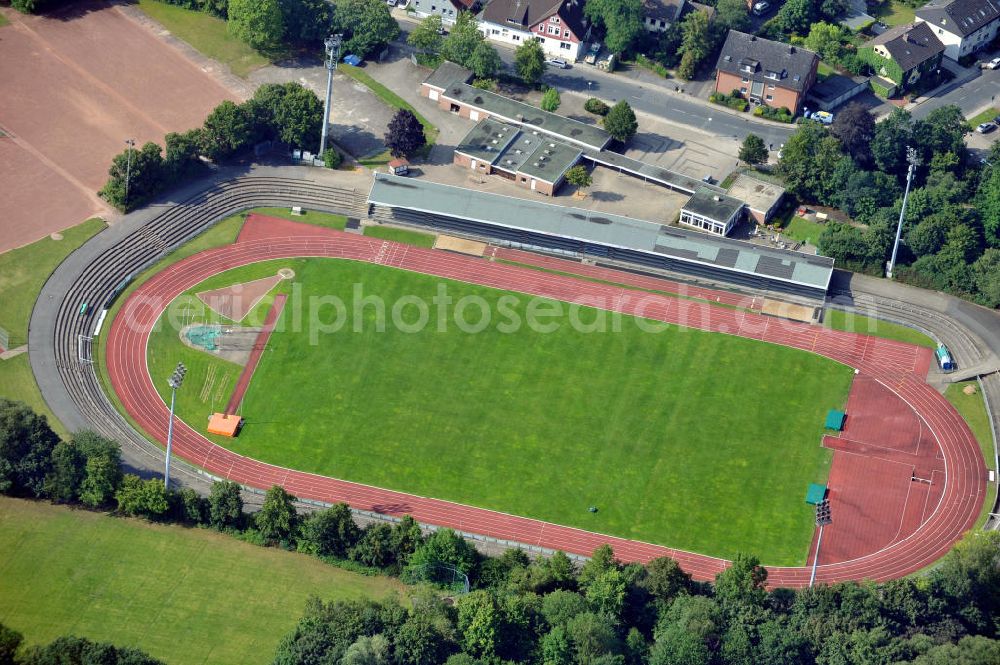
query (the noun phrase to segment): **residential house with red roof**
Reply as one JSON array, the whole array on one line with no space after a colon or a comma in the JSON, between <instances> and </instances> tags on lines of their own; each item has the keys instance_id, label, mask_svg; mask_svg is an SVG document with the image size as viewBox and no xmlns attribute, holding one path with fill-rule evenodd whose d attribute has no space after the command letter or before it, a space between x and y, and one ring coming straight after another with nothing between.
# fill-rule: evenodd
<instances>
[{"instance_id":1,"label":"residential house with red roof","mask_svg":"<svg viewBox=\"0 0 1000 665\"><path fill-rule=\"evenodd\" d=\"M519 46L529 39L538 39L545 53L551 57L558 57L572 62L580 58L585 50L585 43L590 34L590 26L583 12L584 0L492 0L480 16L480 28L488 39L508 45Z\"/></svg>"}]
</instances>

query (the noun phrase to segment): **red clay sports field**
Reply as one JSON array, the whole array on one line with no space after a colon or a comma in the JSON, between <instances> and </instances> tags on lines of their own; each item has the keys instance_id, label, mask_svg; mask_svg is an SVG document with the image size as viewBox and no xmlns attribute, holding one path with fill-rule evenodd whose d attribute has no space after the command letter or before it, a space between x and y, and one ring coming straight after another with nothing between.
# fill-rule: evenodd
<instances>
[{"instance_id":1,"label":"red clay sports field","mask_svg":"<svg viewBox=\"0 0 1000 665\"><path fill-rule=\"evenodd\" d=\"M612 302L621 313L788 346L825 356L858 370L849 395L847 425L838 437L826 437L823 444L834 451L829 480L829 496L836 521L825 530L816 582L896 578L918 570L940 558L975 523L986 493L986 470L976 441L963 419L925 379L932 359L930 349L878 338L796 323L747 311L590 281L251 214L235 244L202 252L172 265L142 284L128 299L109 330L106 359L112 385L129 414L152 438L165 443L168 412L147 370L146 349L150 331L168 304L179 294L217 273L263 260L308 257L337 258L369 262L479 285L571 302ZM644 562L660 556L672 556L697 579L710 580L728 564L725 560L440 500L406 494L261 463L215 445L183 422L175 423L174 453L217 476L262 489L279 484L298 497L328 502L346 502L355 508L390 515L412 514L419 521L500 539L588 555L600 544L609 543L621 560ZM677 292L723 304L749 306L746 300L733 295L511 250L495 249L487 254L643 289ZM810 568L769 568L770 585L800 587L809 584Z\"/></svg>"}]
</instances>

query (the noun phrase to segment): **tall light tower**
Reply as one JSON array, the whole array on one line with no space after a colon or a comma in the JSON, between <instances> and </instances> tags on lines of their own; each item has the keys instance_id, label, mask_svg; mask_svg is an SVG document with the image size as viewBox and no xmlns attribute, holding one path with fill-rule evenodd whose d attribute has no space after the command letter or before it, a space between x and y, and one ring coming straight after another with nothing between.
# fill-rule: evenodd
<instances>
[{"instance_id":1,"label":"tall light tower","mask_svg":"<svg viewBox=\"0 0 1000 665\"><path fill-rule=\"evenodd\" d=\"M127 211L128 196L130 177L130 169L132 154L136 139L130 138L125 140L125 144L128 146L127 153L127 167L125 184L124 207L126 213Z\"/></svg>"},{"instance_id":2,"label":"tall light tower","mask_svg":"<svg viewBox=\"0 0 1000 665\"><path fill-rule=\"evenodd\" d=\"M186 373L186 369L183 363L178 363L168 382L171 389L171 399L166 454L164 480L165 489L169 489L170 466L175 403L176 391L181 386Z\"/></svg>"},{"instance_id":3,"label":"tall light tower","mask_svg":"<svg viewBox=\"0 0 1000 665\"><path fill-rule=\"evenodd\" d=\"M907 160L909 165L905 190L892 253L887 269L886 276L888 279L892 279L904 220L908 196L914 174L916 167L920 165L920 160L914 147L907 147Z\"/></svg>"},{"instance_id":4,"label":"tall light tower","mask_svg":"<svg viewBox=\"0 0 1000 665\"><path fill-rule=\"evenodd\" d=\"M320 149L319 154L322 157L326 150L328 135L332 89L333 74L337 67L342 41L342 34L336 34L328 37L324 42L326 57L325 63L328 74Z\"/></svg>"}]
</instances>

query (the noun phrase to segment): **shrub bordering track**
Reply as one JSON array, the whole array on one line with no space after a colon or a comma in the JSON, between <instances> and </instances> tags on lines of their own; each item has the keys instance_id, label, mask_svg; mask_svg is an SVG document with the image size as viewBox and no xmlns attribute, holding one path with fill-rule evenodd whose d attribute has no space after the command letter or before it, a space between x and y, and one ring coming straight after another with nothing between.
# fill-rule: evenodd
<instances>
[{"instance_id":1,"label":"shrub bordering track","mask_svg":"<svg viewBox=\"0 0 1000 665\"><path fill-rule=\"evenodd\" d=\"M936 435L949 472L940 507L910 538L880 551L851 561L819 567L818 581L899 577L929 564L944 554L976 517L984 494L985 479L978 447L960 416L929 386L914 373L919 363L912 347L868 337L781 322L766 317L668 298L651 298L656 303L641 313L645 317L792 346L824 355L857 368L882 383L915 408ZM167 412L144 371L145 327L153 324L163 306L184 289L221 270L273 258L323 256L368 261L434 275L573 302L594 298L619 297L617 310L634 314L627 290L487 262L336 233L312 229L294 237L286 233L267 239L253 239L192 257L171 267L145 284L128 304L131 326L117 318L109 336L108 359L114 387L133 416L154 436L163 440ZM585 554L607 541L624 560L644 560L663 555L673 556L699 579L708 579L727 564L722 560L473 508L387 491L266 465L219 449L185 426L179 428L174 450L211 472L257 486L280 484L297 495L332 501L345 499L359 507L390 513L410 512L422 520L480 534ZM808 583L809 571L804 568L771 568L771 582L776 585L802 586ZM140 294L163 303L158 307L134 306Z\"/></svg>"}]
</instances>

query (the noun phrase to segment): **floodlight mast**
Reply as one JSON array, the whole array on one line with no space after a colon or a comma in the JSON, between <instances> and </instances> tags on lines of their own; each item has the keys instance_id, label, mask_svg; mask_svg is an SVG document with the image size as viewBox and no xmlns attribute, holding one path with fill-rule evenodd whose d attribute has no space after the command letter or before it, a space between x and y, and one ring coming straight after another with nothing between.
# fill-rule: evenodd
<instances>
[{"instance_id":1,"label":"floodlight mast","mask_svg":"<svg viewBox=\"0 0 1000 665\"><path fill-rule=\"evenodd\" d=\"M184 377L186 373L186 368L183 363L178 363L174 371L168 380L168 384L171 389L171 397L170 412L168 424L168 430L166 454L164 480L165 489L169 489L170 475L170 467L174 416L176 391L182 385Z\"/></svg>"},{"instance_id":2,"label":"floodlight mast","mask_svg":"<svg viewBox=\"0 0 1000 665\"><path fill-rule=\"evenodd\" d=\"M130 179L130 170L132 155L135 144L135 139L131 138L125 140L125 144L128 146L127 151L127 166L125 183L124 204L124 209L127 214L128 210L128 199Z\"/></svg>"},{"instance_id":3,"label":"floodlight mast","mask_svg":"<svg viewBox=\"0 0 1000 665\"><path fill-rule=\"evenodd\" d=\"M328 37L324 42L326 57L325 64L328 74L320 148L319 154L321 158L326 150L328 135L332 89L333 74L337 67L342 41L342 34L336 34Z\"/></svg>"},{"instance_id":4,"label":"floodlight mast","mask_svg":"<svg viewBox=\"0 0 1000 665\"><path fill-rule=\"evenodd\" d=\"M907 160L909 164L906 183L902 205L897 227L891 258L887 268L886 277L892 279L897 256L899 243L901 238L902 227L904 222L908 196L916 167L920 165L921 161L916 151L913 147L907 147Z\"/></svg>"}]
</instances>

